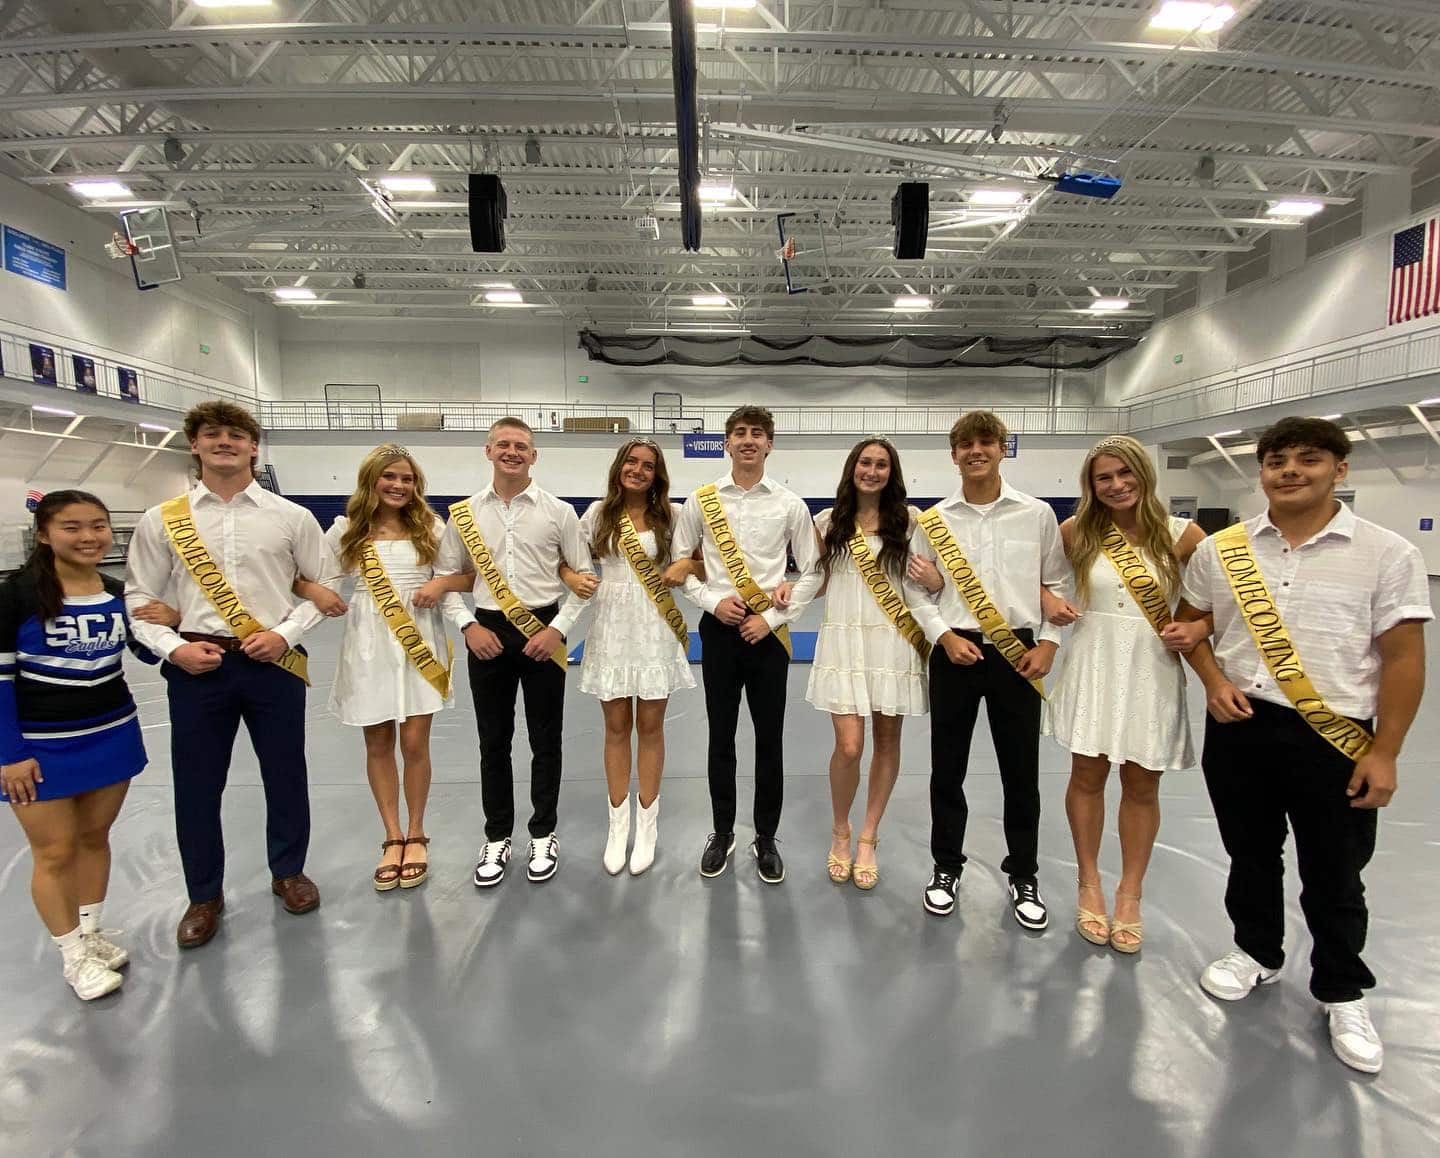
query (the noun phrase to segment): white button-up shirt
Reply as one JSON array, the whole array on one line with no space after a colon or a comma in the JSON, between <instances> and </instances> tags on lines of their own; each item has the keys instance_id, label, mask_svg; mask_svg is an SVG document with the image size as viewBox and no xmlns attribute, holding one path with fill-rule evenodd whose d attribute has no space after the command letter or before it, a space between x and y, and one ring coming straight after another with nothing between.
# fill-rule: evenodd
<instances>
[{"instance_id":1,"label":"white button-up shirt","mask_svg":"<svg viewBox=\"0 0 1440 1158\"><path fill-rule=\"evenodd\" d=\"M1060 642L1060 629L1046 622L1041 613L1041 585L1063 597L1070 574L1054 510L1045 502L1025 494L1002 481L999 500L982 508L965 501L962 487L938 505L939 512L995 606L1013 630L1031 629L1037 641ZM917 525L911 536L911 552L937 563L944 584L935 596L909 581L905 584L907 603L932 645L949 629L980 631L980 625L938 559L937 554L924 530Z\"/></svg>"},{"instance_id":2,"label":"white button-up shirt","mask_svg":"<svg viewBox=\"0 0 1440 1158\"><path fill-rule=\"evenodd\" d=\"M574 508L542 489L532 480L525 489L507 503L489 486L469 499L477 524L495 562L515 596L531 610L564 600L550 626L567 635L587 604L572 595L557 573L562 560L576 571L591 571L591 557ZM434 571L437 577L475 571L472 558L462 542L452 518L441 538ZM472 591L476 608L500 610L486 582L476 573ZM459 630L475 621L462 610L459 615L447 608L447 614Z\"/></svg>"},{"instance_id":3,"label":"white button-up shirt","mask_svg":"<svg viewBox=\"0 0 1440 1158\"><path fill-rule=\"evenodd\" d=\"M1419 550L1400 536L1359 517L1343 502L1326 527L1297 548L1291 548L1266 513L1245 522L1253 555L1308 676L1330 708L1351 718L1370 719L1376 714L1380 669L1376 638L1404 620L1432 620L1426 571ZM1214 612L1213 647L1221 671L1244 695L1291 707L1282 689L1272 678L1235 601L1211 537L1200 542L1184 572L1183 599L1197 610Z\"/></svg>"},{"instance_id":4,"label":"white button-up shirt","mask_svg":"<svg viewBox=\"0 0 1440 1158\"><path fill-rule=\"evenodd\" d=\"M787 488L764 475L748 490L737 485L729 472L715 482L720 503L755 583L769 595L786 578L787 544L800 572L787 609L772 607L761 615L772 629L794 621L813 598L824 576L819 569L820 551L814 525L805 502ZM703 583L694 577L687 579L683 591L700 608L713 614L721 601L729 596L739 597L712 536L704 534L704 520L693 492L679 514L672 540L672 558L687 559L701 543L707 578Z\"/></svg>"},{"instance_id":5,"label":"white button-up shirt","mask_svg":"<svg viewBox=\"0 0 1440 1158\"><path fill-rule=\"evenodd\" d=\"M323 616L310 601L297 600L291 590L297 575L334 589L340 581L340 569L315 518L307 510L253 482L227 502L198 481L189 494L195 526L209 553L249 613L264 626L280 634L292 648ZM183 617L178 629L131 620L136 639L165 659L185 642L178 630L220 636L234 634L195 582L170 543L163 524L159 505L144 512L129 545L125 597L129 611L153 599L175 605Z\"/></svg>"}]
</instances>

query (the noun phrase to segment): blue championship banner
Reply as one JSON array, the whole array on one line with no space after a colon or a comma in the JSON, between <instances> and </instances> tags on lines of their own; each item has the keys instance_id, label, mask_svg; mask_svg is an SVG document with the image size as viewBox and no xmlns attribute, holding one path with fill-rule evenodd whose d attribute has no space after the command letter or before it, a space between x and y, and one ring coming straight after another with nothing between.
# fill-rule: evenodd
<instances>
[{"instance_id":1,"label":"blue championship banner","mask_svg":"<svg viewBox=\"0 0 1440 1158\"><path fill-rule=\"evenodd\" d=\"M3 265L5 270L62 290L67 290L66 257L64 249L7 225L3 227Z\"/></svg>"}]
</instances>

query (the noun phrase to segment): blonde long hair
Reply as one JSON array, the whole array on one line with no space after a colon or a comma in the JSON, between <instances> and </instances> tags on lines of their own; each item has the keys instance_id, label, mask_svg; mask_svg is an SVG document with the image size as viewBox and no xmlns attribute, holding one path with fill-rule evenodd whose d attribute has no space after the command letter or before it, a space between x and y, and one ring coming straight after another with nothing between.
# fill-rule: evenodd
<instances>
[{"instance_id":1,"label":"blonde long hair","mask_svg":"<svg viewBox=\"0 0 1440 1158\"><path fill-rule=\"evenodd\" d=\"M1070 554L1075 577L1077 598L1088 606L1090 570L1101 551L1101 541L1112 525L1109 509L1096 495L1092 477L1093 462L1100 456L1116 457L1128 467L1142 488L1136 511L1140 549L1160 573L1157 577L1167 598L1173 598L1180 586L1180 571L1167 514L1156 493L1157 481L1153 466L1141 444L1129 436L1117 435L1101 440L1086 454L1080 473L1080 498L1075 512Z\"/></svg>"},{"instance_id":2,"label":"blonde long hair","mask_svg":"<svg viewBox=\"0 0 1440 1158\"><path fill-rule=\"evenodd\" d=\"M432 564L438 551L438 537L435 526L436 516L425 500L425 475L405 447L387 443L377 447L368 454L359 467L356 488L347 503L346 514L348 525L341 538L340 563L347 572L357 567L363 543L371 537L380 502L375 486L385 468L400 460L407 461L415 476L415 489L409 501L399 513L422 566Z\"/></svg>"}]
</instances>

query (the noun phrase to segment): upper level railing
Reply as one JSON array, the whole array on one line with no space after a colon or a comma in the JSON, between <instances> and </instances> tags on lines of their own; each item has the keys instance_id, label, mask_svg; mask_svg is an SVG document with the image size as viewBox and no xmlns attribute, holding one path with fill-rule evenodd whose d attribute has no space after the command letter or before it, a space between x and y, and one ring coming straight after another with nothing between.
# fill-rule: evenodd
<instances>
[{"instance_id":1,"label":"upper level railing","mask_svg":"<svg viewBox=\"0 0 1440 1158\"><path fill-rule=\"evenodd\" d=\"M859 405L813 406L771 406L779 433L816 435L945 434L960 409L993 408L1016 433L1090 435L1126 432L1139 434L1178 423L1327 395L1350 389L1440 372L1440 325L1398 335L1366 339L1342 348L1293 355L1236 371L1176 384L1136 398L1123 406L1034 406L962 397L950 406ZM568 419L587 429L606 429L603 418L636 433L684 433L696 429L721 430L731 407L685 404L685 418L655 418L649 405L570 404L541 401L499 403L443 400L374 401L296 400L257 402L253 394L211 384L197 377L138 369L138 401L179 412L207 398L226 397L255 408L264 427L275 430L425 430L482 431L502 415L517 414L540 431L565 431ZM97 394L120 399L122 360L20 334L0 332L0 356L6 377L31 380L31 344L53 348L56 386L77 390L73 354L94 359Z\"/></svg>"}]
</instances>

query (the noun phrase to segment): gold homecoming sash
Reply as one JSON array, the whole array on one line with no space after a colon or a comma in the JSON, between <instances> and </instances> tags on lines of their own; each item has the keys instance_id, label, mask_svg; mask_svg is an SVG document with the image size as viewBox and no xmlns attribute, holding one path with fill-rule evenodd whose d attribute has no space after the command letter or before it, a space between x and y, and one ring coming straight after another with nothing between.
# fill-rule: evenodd
<instances>
[{"instance_id":1,"label":"gold homecoming sash","mask_svg":"<svg viewBox=\"0 0 1440 1158\"><path fill-rule=\"evenodd\" d=\"M366 539L360 549L359 572L394 638L415 668L432 688L445 700L450 696L454 660L453 644L447 637L448 663L442 665L419 630L389 578L372 540Z\"/></svg>"},{"instance_id":2,"label":"gold homecoming sash","mask_svg":"<svg viewBox=\"0 0 1440 1158\"><path fill-rule=\"evenodd\" d=\"M943 519L937 507L933 507L919 517L918 522L936 551L939 561L979 624L985 636L1013 667L1018 663L1027 650L983 588L979 578ZM1041 679L1030 679L1029 683L1044 700L1046 694Z\"/></svg>"},{"instance_id":3,"label":"gold homecoming sash","mask_svg":"<svg viewBox=\"0 0 1440 1158\"><path fill-rule=\"evenodd\" d=\"M495 562L479 528L468 500L463 500L450 507L450 514L462 542L469 553L477 571L485 581L505 618L530 640L547 626L523 604L510 588ZM566 648L563 644L551 654L551 659L565 671L568 667Z\"/></svg>"},{"instance_id":4,"label":"gold homecoming sash","mask_svg":"<svg viewBox=\"0 0 1440 1158\"><path fill-rule=\"evenodd\" d=\"M1173 617L1159 581L1152 575L1142 558L1119 529L1112 523L1100 542L1100 548L1116 570L1131 595L1158 636ZM1169 653L1178 659L1176 653Z\"/></svg>"},{"instance_id":5,"label":"gold homecoming sash","mask_svg":"<svg viewBox=\"0 0 1440 1158\"><path fill-rule=\"evenodd\" d=\"M914 647L923 662L928 662L932 647L925 638L923 630L913 617L900 594L870 551L863 532L857 524L855 532L848 545L851 556L862 578L881 609L901 636Z\"/></svg>"},{"instance_id":6,"label":"gold homecoming sash","mask_svg":"<svg viewBox=\"0 0 1440 1158\"><path fill-rule=\"evenodd\" d=\"M774 606L772 598L758 586L750 574L742 552L733 535L714 484L708 484L696 491L696 501L733 583L741 598L752 612L759 614ZM786 651L793 658L793 652L788 625L782 624L773 631Z\"/></svg>"},{"instance_id":7,"label":"gold homecoming sash","mask_svg":"<svg viewBox=\"0 0 1440 1158\"><path fill-rule=\"evenodd\" d=\"M1213 535L1217 554L1242 617L1267 668L1290 702L1315 732L1350 759L1357 761L1369 751L1374 738L1362 726L1328 708L1305 671L1253 555L1245 525L1239 522Z\"/></svg>"},{"instance_id":8,"label":"gold homecoming sash","mask_svg":"<svg viewBox=\"0 0 1440 1158\"><path fill-rule=\"evenodd\" d=\"M684 617L676 605L670 590L665 586L661 572L651 558L646 554L632 521L626 512L622 511L618 522L620 547L637 578L662 618L670 628L682 648L688 648L688 628Z\"/></svg>"},{"instance_id":9,"label":"gold homecoming sash","mask_svg":"<svg viewBox=\"0 0 1440 1158\"><path fill-rule=\"evenodd\" d=\"M250 615L208 551L195 525L188 492L161 504L162 523L173 548L196 584L215 610L240 640L267 629ZM307 660L304 653L289 647L274 663L309 685Z\"/></svg>"}]
</instances>

